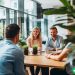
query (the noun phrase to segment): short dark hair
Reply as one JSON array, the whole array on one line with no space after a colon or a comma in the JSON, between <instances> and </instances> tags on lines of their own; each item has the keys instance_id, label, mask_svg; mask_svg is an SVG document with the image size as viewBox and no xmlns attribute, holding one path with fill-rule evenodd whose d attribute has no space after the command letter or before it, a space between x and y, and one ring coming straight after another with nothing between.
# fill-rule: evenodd
<instances>
[{"instance_id":1,"label":"short dark hair","mask_svg":"<svg viewBox=\"0 0 75 75\"><path fill-rule=\"evenodd\" d=\"M16 24L9 24L6 28L6 35L5 33L6 37L7 38L13 38L19 33L20 27Z\"/></svg>"},{"instance_id":2,"label":"short dark hair","mask_svg":"<svg viewBox=\"0 0 75 75\"><path fill-rule=\"evenodd\" d=\"M58 29L54 26L53 26L49 29L51 30L52 29L56 29L56 30Z\"/></svg>"}]
</instances>

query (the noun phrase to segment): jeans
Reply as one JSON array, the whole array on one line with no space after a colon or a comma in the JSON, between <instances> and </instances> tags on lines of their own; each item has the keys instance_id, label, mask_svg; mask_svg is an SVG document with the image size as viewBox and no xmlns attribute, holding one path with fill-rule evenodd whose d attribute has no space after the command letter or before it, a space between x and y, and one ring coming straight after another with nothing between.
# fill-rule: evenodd
<instances>
[{"instance_id":1,"label":"jeans","mask_svg":"<svg viewBox=\"0 0 75 75\"><path fill-rule=\"evenodd\" d=\"M41 67L37 66L35 71L34 66L30 66L30 69L31 75L38 75L40 70L40 68Z\"/></svg>"}]
</instances>

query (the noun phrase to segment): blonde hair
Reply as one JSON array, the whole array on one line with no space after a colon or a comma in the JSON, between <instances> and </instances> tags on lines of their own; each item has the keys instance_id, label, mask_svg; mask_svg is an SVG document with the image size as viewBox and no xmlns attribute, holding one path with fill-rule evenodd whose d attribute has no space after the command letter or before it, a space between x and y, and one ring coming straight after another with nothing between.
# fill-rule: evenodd
<instances>
[{"instance_id":1,"label":"blonde hair","mask_svg":"<svg viewBox=\"0 0 75 75\"><path fill-rule=\"evenodd\" d=\"M31 45L31 48L34 44L34 39L33 32L34 30L38 30L39 32L39 34L37 36L36 41L37 39L37 43L39 46L43 43L40 41L42 41L41 37L41 33L40 28L36 27L34 28L33 29L29 37Z\"/></svg>"},{"instance_id":2,"label":"blonde hair","mask_svg":"<svg viewBox=\"0 0 75 75\"><path fill-rule=\"evenodd\" d=\"M38 36L37 34L37 39L40 39L41 35L41 33L40 28L37 27L33 28L33 29L30 35L32 39L34 39L33 32L34 30L38 30L39 32Z\"/></svg>"}]
</instances>

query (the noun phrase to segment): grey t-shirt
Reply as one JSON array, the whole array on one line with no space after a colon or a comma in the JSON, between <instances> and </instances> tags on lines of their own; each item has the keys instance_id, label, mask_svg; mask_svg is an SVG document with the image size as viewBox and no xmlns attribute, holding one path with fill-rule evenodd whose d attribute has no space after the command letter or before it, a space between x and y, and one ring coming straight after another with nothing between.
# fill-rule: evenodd
<instances>
[{"instance_id":1,"label":"grey t-shirt","mask_svg":"<svg viewBox=\"0 0 75 75\"><path fill-rule=\"evenodd\" d=\"M70 42L64 47L66 48L70 48L71 50L72 51L66 53L68 54L66 63L70 62L74 57L75 59L75 44L74 44Z\"/></svg>"},{"instance_id":2,"label":"grey t-shirt","mask_svg":"<svg viewBox=\"0 0 75 75\"><path fill-rule=\"evenodd\" d=\"M66 48L70 48L72 50L69 52L67 52L68 55L65 68L67 72L69 75L73 75L72 68L74 67L73 62L74 64L73 60L75 59L75 44L74 44L70 42L66 45L65 49Z\"/></svg>"}]
</instances>

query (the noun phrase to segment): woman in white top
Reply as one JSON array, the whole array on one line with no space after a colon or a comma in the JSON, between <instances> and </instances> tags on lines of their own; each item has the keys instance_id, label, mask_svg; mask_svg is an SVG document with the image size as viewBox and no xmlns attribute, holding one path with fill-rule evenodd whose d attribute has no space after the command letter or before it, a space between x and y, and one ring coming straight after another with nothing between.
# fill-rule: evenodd
<instances>
[{"instance_id":1,"label":"woman in white top","mask_svg":"<svg viewBox=\"0 0 75 75\"><path fill-rule=\"evenodd\" d=\"M30 35L27 39L27 45L30 47L28 48L32 48L35 44L36 46L37 44L38 50L41 54L42 46L41 32L40 29L37 27L33 28L33 29Z\"/></svg>"},{"instance_id":2,"label":"woman in white top","mask_svg":"<svg viewBox=\"0 0 75 75\"><path fill-rule=\"evenodd\" d=\"M34 45L37 45L38 49L38 51L41 55L42 45L41 32L39 28L37 27L33 28L33 29L30 35L27 39L26 42L27 40L27 45L29 46L29 50L31 47L32 49ZM39 71L40 71L40 67L37 66L36 69L36 71L34 71L34 66L30 66L30 70L32 75L38 75Z\"/></svg>"},{"instance_id":3,"label":"woman in white top","mask_svg":"<svg viewBox=\"0 0 75 75\"><path fill-rule=\"evenodd\" d=\"M33 28L33 29L30 35L27 39L27 45L31 48L35 45L39 46L38 47L38 53L40 53L41 55L42 50L41 52L42 48L42 45L41 32L39 28L37 27ZM37 66L35 72L34 70L34 66L30 66L30 70L32 75L38 75L38 74L40 70L41 67L42 74L43 75L49 75L49 68L47 67L42 67Z\"/></svg>"}]
</instances>

